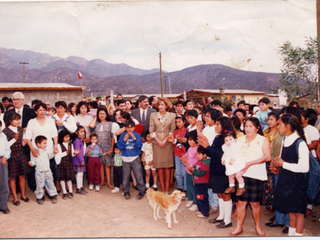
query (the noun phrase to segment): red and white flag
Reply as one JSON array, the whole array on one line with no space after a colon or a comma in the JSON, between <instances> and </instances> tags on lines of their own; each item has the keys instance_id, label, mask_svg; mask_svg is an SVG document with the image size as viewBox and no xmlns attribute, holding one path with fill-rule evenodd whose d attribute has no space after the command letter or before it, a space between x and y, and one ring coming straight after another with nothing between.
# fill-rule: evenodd
<instances>
[{"instance_id":1,"label":"red and white flag","mask_svg":"<svg viewBox=\"0 0 320 240\"><path fill-rule=\"evenodd\" d=\"M81 79L82 79L82 76L81 72L78 72L78 78Z\"/></svg>"}]
</instances>

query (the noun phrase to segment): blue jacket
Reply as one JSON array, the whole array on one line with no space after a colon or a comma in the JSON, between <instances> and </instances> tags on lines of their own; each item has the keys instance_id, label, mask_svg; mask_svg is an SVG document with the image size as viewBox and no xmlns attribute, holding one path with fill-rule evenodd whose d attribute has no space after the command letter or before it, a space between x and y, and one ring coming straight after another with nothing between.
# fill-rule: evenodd
<instances>
[{"instance_id":1,"label":"blue jacket","mask_svg":"<svg viewBox=\"0 0 320 240\"><path fill-rule=\"evenodd\" d=\"M141 154L142 142L141 136L136 132L133 132L134 135L136 139L135 142L131 136L128 138L126 142L123 140L127 132L122 133L119 140L117 143L118 148L123 151L122 152L121 155L125 157L128 157L137 156Z\"/></svg>"}]
</instances>

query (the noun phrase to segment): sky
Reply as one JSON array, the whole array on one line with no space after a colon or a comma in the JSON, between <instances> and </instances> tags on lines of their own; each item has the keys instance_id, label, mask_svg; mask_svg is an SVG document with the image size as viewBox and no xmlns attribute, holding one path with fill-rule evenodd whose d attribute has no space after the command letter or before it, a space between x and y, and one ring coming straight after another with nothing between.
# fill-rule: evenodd
<instances>
[{"instance_id":1,"label":"sky","mask_svg":"<svg viewBox=\"0 0 320 240\"><path fill-rule=\"evenodd\" d=\"M134 67L148 70L159 67L159 51L161 51L163 70L171 72L181 70L188 67L204 64L221 64L243 70L263 72L280 72L281 66L281 57L278 52L279 48L285 41L289 41L296 45L303 46L307 37L316 37L316 0L310 0L267 0L227 1L160 1L138 2L129 1L113 2L88 2L80 1L38 2L0 1L0 47L27 50L44 53L63 58L74 56L82 57L88 60L100 59L113 64L124 63Z\"/></svg>"}]
</instances>

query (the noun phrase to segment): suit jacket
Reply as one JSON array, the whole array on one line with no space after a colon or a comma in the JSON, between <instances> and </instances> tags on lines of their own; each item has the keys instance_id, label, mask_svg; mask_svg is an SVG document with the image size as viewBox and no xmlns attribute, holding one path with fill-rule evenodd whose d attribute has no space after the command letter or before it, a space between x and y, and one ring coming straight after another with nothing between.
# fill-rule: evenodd
<instances>
[{"instance_id":1,"label":"suit jacket","mask_svg":"<svg viewBox=\"0 0 320 240\"><path fill-rule=\"evenodd\" d=\"M151 114L150 121L150 134L155 133L162 142L166 137L167 137L169 133L172 133L173 135L175 128L176 130L175 120L176 114L174 113L169 112L168 118L167 119L162 126L161 122L159 121L157 117L157 113L155 113ZM157 143L156 142L153 138L153 143Z\"/></svg>"},{"instance_id":2,"label":"suit jacket","mask_svg":"<svg viewBox=\"0 0 320 240\"><path fill-rule=\"evenodd\" d=\"M27 127L29 120L30 120L37 117L37 115L33 109L31 108L25 107L27 106L23 106L23 111L22 121L21 125L23 129L24 128ZM11 112L15 112L15 109L11 109L11 110L5 112L4 119L5 122L6 120L7 114Z\"/></svg>"},{"instance_id":3,"label":"suit jacket","mask_svg":"<svg viewBox=\"0 0 320 240\"><path fill-rule=\"evenodd\" d=\"M151 108L147 108L146 120L144 124L141 123L141 119L140 108L138 108L131 111L131 116L134 118L143 125L144 128L141 136L143 138L145 138L146 134L146 133L149 129L150 119L151 112L152 113L157 111Z\"/></svg>"}]
</instances>

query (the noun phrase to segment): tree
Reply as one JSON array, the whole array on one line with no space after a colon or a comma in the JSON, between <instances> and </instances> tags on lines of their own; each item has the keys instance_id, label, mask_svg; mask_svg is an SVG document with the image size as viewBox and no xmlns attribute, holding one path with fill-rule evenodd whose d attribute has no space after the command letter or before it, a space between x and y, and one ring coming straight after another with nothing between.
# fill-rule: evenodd
<instances>
[{"instance_id":1,"label":"tree","mask_svg":"<svg viewBox=\"0 0 320 240\"><path fill-rule=\"evenodd\" d=\"M306 46L305 48L297 47L292 46L291 42L287 41L281 47L280 45L279 53L282 57L283 65L281 71L281 76L279 80L280 87L279 88L285 92L288 98L288 102L296 98L305 97L308 102L310 103L318 98L318 87L319 89L318 77L319 65L318 67L319 55L319 43L318 39L309 37L311 38L307 38L305 42Z\"/></svg>"}]
</instances>

